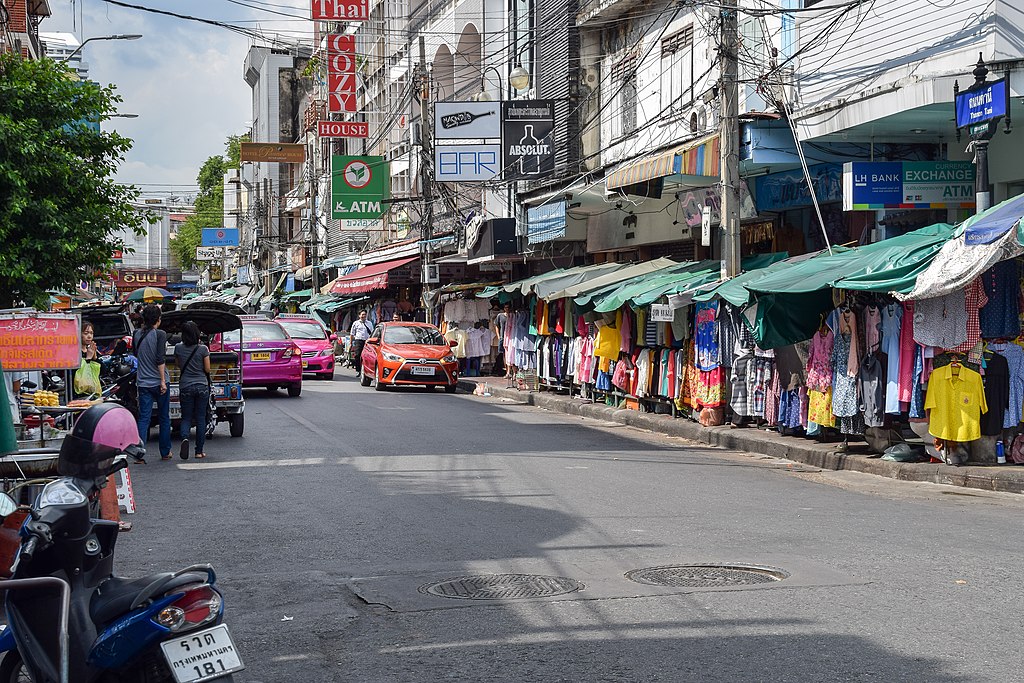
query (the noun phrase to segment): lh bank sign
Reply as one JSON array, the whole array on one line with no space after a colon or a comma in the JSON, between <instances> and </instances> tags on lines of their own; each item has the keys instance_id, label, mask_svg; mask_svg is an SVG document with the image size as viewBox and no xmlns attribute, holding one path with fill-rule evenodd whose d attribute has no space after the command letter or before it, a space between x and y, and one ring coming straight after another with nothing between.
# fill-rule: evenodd
<instances>
[{"instance_id":1,"label":"lh bank sign","mask_svg":"<svg viewBox=\"0 0 1024 683\"><path fill-rule=\"evenodd\" d=\"M942 162L848 162L843 165L843 210L872 210L896 208L909 209L932 209L975 208L975 168L973 163L965 161L946 161Z\"/></svg>"}]
</instances>

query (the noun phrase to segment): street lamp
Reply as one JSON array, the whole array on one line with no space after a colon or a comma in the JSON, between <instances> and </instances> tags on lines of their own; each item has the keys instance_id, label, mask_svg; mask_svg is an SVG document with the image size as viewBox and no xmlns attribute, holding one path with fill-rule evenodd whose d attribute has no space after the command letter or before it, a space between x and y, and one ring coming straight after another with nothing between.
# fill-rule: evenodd
<instances>
[{"instance_id":1,"label":"street lamp","mask_svg":"<svg viewBox=\"0 0 1024 683\"><path fill-rule=\"evenodd\" d=\"M517 64L512 70L509 75L509 82L511 86L517 90L523 90L530 86L530 74L521 64Z\"/></svg>"},{"instance_id":2,"label":"street lamp","mask_svg":"<svg viewBox=\"0 0 1024 683\"><path fill-rule=\"evenodd\" d=\"M115 35L90 37L84 41L69 55L60 60L62 63L68 61L80 52L82 49L88 42L96 40L136 40L144 36L140 34L113 34Z\"/></svg>"},{"instance_id":3,"label":"street lamp","mask_svg":"<svg viewBox=\"0 0 1024 683\"><path fill-rule=\"evenodd\" d=\"M521 65L517 65L509 74L507 78L507 85L516 90L522 90L529 86L530 78L529 74ZM495 66L485 66L481 78L481 91L473 96L474 101L483 102L492 101L492 97L486 88L486 74L488 70L494 71L498 76L499 84L505 78Z\"/></svg>"}]
</instances>

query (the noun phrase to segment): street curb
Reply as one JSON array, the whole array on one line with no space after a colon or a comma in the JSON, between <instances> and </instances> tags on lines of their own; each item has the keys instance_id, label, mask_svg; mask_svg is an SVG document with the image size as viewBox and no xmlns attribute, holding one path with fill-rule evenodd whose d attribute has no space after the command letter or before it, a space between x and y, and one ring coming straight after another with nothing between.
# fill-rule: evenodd
<instances>
[{"instance_id":1,"label":"street curb","mask_svg":"<svg viewBox=\"0 0 1024 683\"><path fill-rule=\"evenodd\" d=\"M485 384L492 397L513 399L532 406L558 412L612 422L722 448L760 454L799 462L827 470L845 470L861 472L903 481L936 483L997 492L1024 493L1024 467L971 466L951 467L943 464L890 462L853 453L836 451L832 445L807 442L797 437L787 437L777 433L750 428L706 427L687 419L611 407L600 404L586 403L551 392L521 391L494 385L505 380L493 377L494 382L481 379L479 384ZM468 393L475 393L478 381L460 378L459 387Z\"/></svg>"}]
</instances>

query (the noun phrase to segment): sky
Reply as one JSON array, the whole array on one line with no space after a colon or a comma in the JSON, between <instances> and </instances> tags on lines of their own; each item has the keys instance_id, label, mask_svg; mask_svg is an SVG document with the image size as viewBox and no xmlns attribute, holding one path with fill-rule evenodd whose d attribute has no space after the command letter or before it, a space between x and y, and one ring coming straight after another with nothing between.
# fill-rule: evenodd
<instances>
[{"instance_id":1,"label":"sky","mask_svg":"<svg viewBox=\"0 0 1024 683\"><path fill-rule=\"evenodd\" d=\"M113 119L104 125L135 141L117 175L117 181L136 184L145 196L165 198L174 194L184 197L195 193L198 170L208 157L223 153L227 136L247 132L251 119L251 90L243 78L243 63L253 39L223 28L113 5L101 0L50 0L52 16L40 22L40 32L72 32L80 41L90 37L117 34L142 34L143 38L132 41L92 41L83 47L84 60L89 64L91 81L114 85L123 99L118 111L139 115L133 119ZM123 0L127 3L256 28L268 33L278 32L292 39L312 28L311 21L291 19L261 9L308 17L310 0Z\"/></svg>"}]
</instances>

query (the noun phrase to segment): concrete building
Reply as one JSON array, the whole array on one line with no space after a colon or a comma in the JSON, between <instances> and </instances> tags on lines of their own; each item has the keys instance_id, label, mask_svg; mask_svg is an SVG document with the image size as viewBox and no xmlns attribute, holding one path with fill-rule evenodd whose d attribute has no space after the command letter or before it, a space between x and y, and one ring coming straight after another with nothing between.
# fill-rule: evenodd
<instances>
[{"instance_id":1,"label":"concrete building","mask_svg":"<svg viewBox=\"0 0 1024 683\"><path fill-rule=\"evenodd\" d=\"M52 15L49 0L0 0L0 53L12 52L17 53L28 59L39 59L45 54L39 31L40 21Z\"/></svg>"},{"instance_id":2,"label":"concrete building","mask_svg":"<svg viewBox=\"0 0 1024 683\"><path fill-rule=\"evenodd\" d=\"M80 80L84 81L88 80L89 64L83 60L82 52L74 53L81 47L81 43L74 34L63 32L44 32L39 34L47 57L56 61L67 61L67 65L77 74Z\"/></svg>"}]
</instances>

